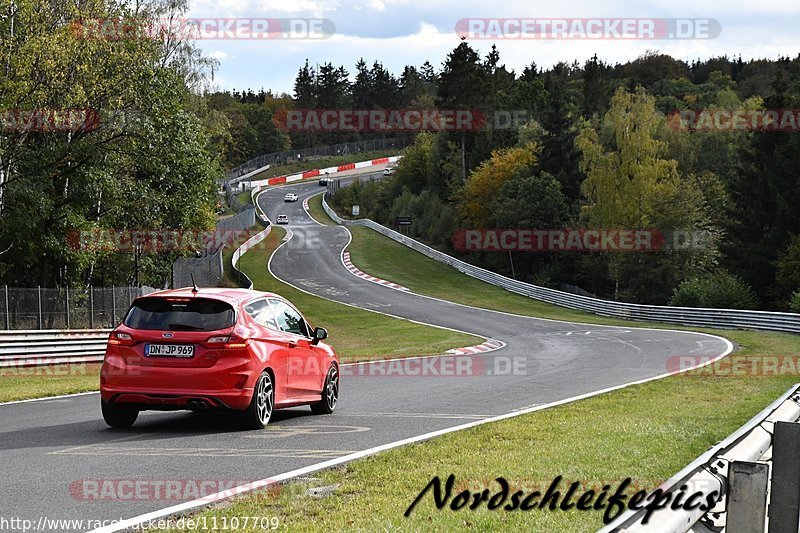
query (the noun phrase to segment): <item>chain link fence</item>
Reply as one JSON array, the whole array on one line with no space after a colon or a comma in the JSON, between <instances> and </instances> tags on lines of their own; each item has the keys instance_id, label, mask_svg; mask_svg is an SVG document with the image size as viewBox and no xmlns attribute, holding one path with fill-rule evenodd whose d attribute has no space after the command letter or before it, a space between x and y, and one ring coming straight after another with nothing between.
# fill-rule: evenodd
<instances>
[{"instance_id":1,"label":"chain link fence","mask_svg":"<svg viewBox=\"0 0 800 533\"><path fill-rule=\"evenodd\" d=\"M14 288L3 286L0 292L0 328L7 330L67 329L101 329L115 327L123 317L134 298L156 291L150 287L92 287L87 289L67 288Z\"/></svg>"},{"instance_id":2,"label":"chain link fence","mask_svg":"<svg viewBox=\"0 0 800 533\"><path fill-rule=\"evenodd\" d=\"M226 182L268 165L272 166L286 164L331 156L354 154L373 151L404 148L413 139L410 134L397 137L355 141L339 144L292 150L262 155L252 159L226 172Z\"/></svg>"},{"instance_id":3,"label":"chain link fence","mask_svg":"<svg viewBox=\"0 0 800 533\"><path fill-rule=\"evenodd\" d=\"M246 232L252 228L257 224L258 218L256 214L256 210L253 205L248 208L231 217L221 220L216 224L214 238L209 240L206 247L207 253L213 253L224 244L230 244L236 235Z\"/></svg>"},{"instance_id":4,"label":"chain link fence","mask_svg":"<svg viewBox=\"0 0 800 533\"><path fill-rule=\"evenodd\" d=\"M220 246L217 251L198 258L178 258L173 264L173 278L172 280L173 288L193 287L193 281L199 287L215 287L220 286L224 276L223 259L223 252L224 246Z\"/></svg>"},{"instance_id":5,"label":"chain link fence","mask_svg":"<svg viewBox=\"0 0 800 533\"><path fill-rule=\"evenodd\" d=\"M223 186L226 202L234 211L241 212L253 207L249 204L243 204L239 201L238 194L247 189L247 182L242 182L233 184L226 182Z\"/></svg>"},{"instance_id":6,"label":"chain link fence","mask_svg":"<svg viewBox=\"0 0 800 533\"><path fill-rule=\"evenodd\" d=\"M246 238L249 231L259 223L255 208L251 206L250 208L217 223L214 237L208 241L201 257L178 258L173 264L172 287L177 288L192 286L192 275L198 287L214 287L221 286L224 277L223 248L231 245L235 248L240 239Z\"/></svg>"}]
</instances>

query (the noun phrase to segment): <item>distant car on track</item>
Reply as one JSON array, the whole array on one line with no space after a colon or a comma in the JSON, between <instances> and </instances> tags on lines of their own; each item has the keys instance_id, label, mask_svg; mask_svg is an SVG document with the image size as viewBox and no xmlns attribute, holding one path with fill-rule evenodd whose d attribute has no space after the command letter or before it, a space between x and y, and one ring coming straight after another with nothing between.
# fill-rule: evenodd
<instances>
[{"instance_id":1,"label":"distant car on track","mask_svg":"<svg viewBox=\"0 0 800 533\"><path fill-rule=\"evenodd\" d=\"M324 177L319 179L318 184L320 186L327 186L327 184L329 180L329 178Z\"/></svg>"},{"instance_id":2,"label":"distant car on track","mask_svg":"<svg viewBox=\"0 0 800 533\"><path fill-rule=\"evenodd\" d=\"M298 195L293 193L289 193L285 195L284 200L286 202L294 202L298 201Z\"/></svg>"},{"instance_id":3,"label":"distant car on track","mask_svg":"<svg viewBox=\"0 0 800 533\"><path fill-rule=\"evenodd\" d=\"M281 214L276 217L276 224L288 224L289 222L288 216L286 215Z\"/></svg>"},{"instance_id":4,"label":"distant car on track","mask_svg":"<svg viewBox=\"0 0 800 533\"><path fill-rule=\"evenodd\" d=\"M276 294L243 289L207 288L184 288L153 293L134 300L120 325L110 335L101 372L101 409L106 423L113 427L131 427L142 410L216 410L234 413L247 428L263 428L269 421L274 409L310 404L313 413L326 414L334 412L339 392L339 360L333 349L321 341L328 337L325 328L314 328L290 302Z\"/></svg>"},{"instance_id":5,"label":"distant car on track","mask_svg":"<svg viewBox=\"0 0 800 533\"><path fill-rule=\"evenodd\" d=\"M390 167L388 167L383 170L383 175L388 176L392 175L393 173L393 169Z\"/></svg>"}]
</instances>

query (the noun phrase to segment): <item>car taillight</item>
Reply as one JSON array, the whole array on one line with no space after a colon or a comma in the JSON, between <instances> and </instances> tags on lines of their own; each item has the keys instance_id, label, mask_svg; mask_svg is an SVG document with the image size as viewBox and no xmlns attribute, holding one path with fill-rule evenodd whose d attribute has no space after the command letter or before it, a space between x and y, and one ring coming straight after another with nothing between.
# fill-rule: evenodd
<instances>
[{"instance_id":1,"label":"car taillight","mask_svg":"<svg viewBox=\"0 0 800 533\"><path fill-rule=\"evenodd\" d=\"M207 341L207 343L212 344L221 344L223 348L227 349L244 348L246 347L248 343L247 339L243 339L237 336L233 335L227 336L216 336L210 337Z\"/></svg>"},{"instance_id":2,"label":"car taillight","mask_svg":"<svg viewBox=\"0 0 800 533\"><path fill-rule=\"evenodd\" d=\"M114 331L111 334L108 341L108 344L129 346L135 344L131 335L126 333Z\"/></svg>"}]
</instances>

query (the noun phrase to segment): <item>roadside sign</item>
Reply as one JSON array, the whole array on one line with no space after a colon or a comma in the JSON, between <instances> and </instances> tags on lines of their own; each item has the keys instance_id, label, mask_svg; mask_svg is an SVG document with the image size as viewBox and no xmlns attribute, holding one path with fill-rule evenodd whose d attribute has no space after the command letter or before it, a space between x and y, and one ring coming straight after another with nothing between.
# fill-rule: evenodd
<instances>
[{"instance_id":1,"label":"roadside sign","mask_svg":"<svg viewBox=\"0 0 800 533\"><path fill-rule=\"evenodd\" d=\"M395 225L398 226L408 226L412 224L412 217L408 216L400 216L395 218Z\"/></svg>"},{"instance_id":2,"label":"roadside sign","mask_svg":"<svg viewBox=\"0 0 800 533\"><path fill-rule=\"evenodd\" d=\"M358 216L360 213L360 206L358 205L353 205L352 208L352 216Z\"/></svg>"}]
</instances>

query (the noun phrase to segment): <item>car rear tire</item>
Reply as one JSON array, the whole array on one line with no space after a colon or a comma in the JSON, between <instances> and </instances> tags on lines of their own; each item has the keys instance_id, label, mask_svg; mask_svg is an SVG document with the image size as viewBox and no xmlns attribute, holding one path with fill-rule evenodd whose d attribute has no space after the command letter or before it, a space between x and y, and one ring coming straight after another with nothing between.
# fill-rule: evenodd
<instances>
[{"instance_id":1,"label":"car rear tire","mask_svg":"<svg viewBox=\"0 0 800 533\"><path fill-rule=\"evenodd\" d=\"M111 403L101 400L101 408L104 420L110 427L117 428L130 428L135 422L140 412L136 409L128 407L123 405Z\"/></svg>"},{"instance_id":2,"label":"car rear tire","mask_svg":"<svg viewBox=\"0 0 800 533\"><path fill-rule=\"evenodd\" d=\"M325 380L325 384L322 391L322 396L321 401L311 405L311 409L314 414L331 414L335 409L339 393L339 376L337 366L331 366Z\"/></svg>"},{"instance_id":3,"label":"car rear tire","mask_svg":"<svg viewBox=\"0 0 800 533\"><path fill-rule=\"evenodd\" d=\"M264 371L259 377L254 388L253 396L250 404L246 410L242 413L242 422L245 428L250 429L261 429L265 428L269 421L274 407L274 381L270 372Z\"/></svg>"}]
</instances>

